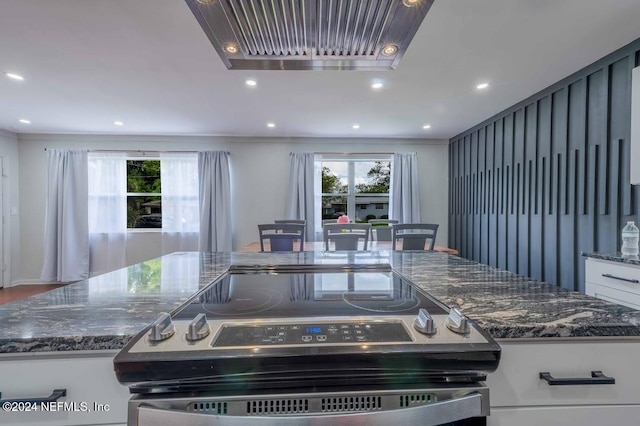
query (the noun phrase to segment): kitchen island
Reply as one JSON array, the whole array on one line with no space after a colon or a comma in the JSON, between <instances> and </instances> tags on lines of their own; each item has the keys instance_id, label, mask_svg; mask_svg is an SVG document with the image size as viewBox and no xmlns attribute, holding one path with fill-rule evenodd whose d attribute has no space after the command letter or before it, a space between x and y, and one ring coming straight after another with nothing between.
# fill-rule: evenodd
<instances>
[{"instance_id":1,"label":"kitchen island","mask_svg":"<svg viewBox=\"0 0 640 426\"><path fill-rule=\"evenodd\" d=\"M134 335L164 312L170 312L222 274L233 264L257 265L367 262L390 263L393 269L450 307L456 307L488 331L495 338L608 337L640 336L640 312L533 280L458 257L436 252L403 252L380 251L349 253L302 252L296 253L176 253L72 284L0 307L0 354L64 351L120 349Z\"/></svg>"},{"instance_id":2,"label":"kitchen island","mask_svg":"<svg viewBox=\"0 0 640 426\"><path fill-rule=\"evenodd\" d=\"M0 358L0 369L20 372L19 365L26 360L74 359L106 358L101 367L108 378L111 357L138 332L164 312L171 312L227 270L230 265L389 263L393 269L450 307L456 307L490 333L504 347L500 369L489 377L493 415L491 424L508 424L516 417L518 424L529 424L525 419L527 412L533 422L540 418L540 407L547 415L570 407L588 419L596 418L589 407L598 406L611 418L611 411L624 416L631 407L637 413L636 373L625 371L633 368L640 357L640 312L632 309L566 290L461 258L437 252L395 252L383 250L374 252L223 253L175 253L0 307ZM575 393L576 386L550 386L538 377L538 370L560 375L571 374L588 375L592 368L616 377L616 386L588 386ZM117 395L110 398L126 398L126 389L113 385ZM96 425L107 421L91 417ZM11 389L1 389L10 398ZM67 418L57 424L72 424Z\"/></svg>"}]
</instances>

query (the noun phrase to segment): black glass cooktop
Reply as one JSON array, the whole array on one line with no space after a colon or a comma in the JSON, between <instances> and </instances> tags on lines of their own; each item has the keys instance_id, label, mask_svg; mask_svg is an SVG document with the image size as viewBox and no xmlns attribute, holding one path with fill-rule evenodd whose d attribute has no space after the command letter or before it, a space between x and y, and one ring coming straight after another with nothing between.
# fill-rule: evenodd
<instances>
[{"instance_id":1,"label":"black glass cooktop","mask_svg":"<svg viewBox=\"0 0 640 426\"><path fill-rule=\"evenodd\" d=\"M408 281L390 271L361 271L355 272L334 271L330 272L295 273L230 273L212 284L190 303L172 317L179 319L190 319L201 313L205 313L209 319L249 318L253 317L266 318L313 317L324 316L347 316L412 315L418 313L419 308L426 308L432 316L440 314L447 315L448 311L419 291Z\"/></svg>"},{"instance_id":2,"label":"black glass cooktop","mask_svg":"<svg viewBox=\"0 0 640 426\"><path fill-rule=\"evenodd\" d=\"M149 340L149 328L140 332L115 358L114 365L119 382L127 384L145 382L147 387L136 392L172 392L192 384L199 389L209 386L218 390L238 386L260 389L298 385L311 386L341 383L350 385L423 381L432 377L477 376L477 371L495 371L501 350L488 334L472 325L473 332L467 337L458 336L441 323L433 336L418 335L411 325L422 307L434 316L448 315L448 309L400 275L394 273L388 265L348 264L343 265L282 265L265 268L261 265L234 267L171 315L174 322L157 331L160 336L166 331L166 339L158 342ZM190 341L186 336L203 330L186 328L200 314L204 314L211 329L201 340Z\"/></svg>"}]
</instances>

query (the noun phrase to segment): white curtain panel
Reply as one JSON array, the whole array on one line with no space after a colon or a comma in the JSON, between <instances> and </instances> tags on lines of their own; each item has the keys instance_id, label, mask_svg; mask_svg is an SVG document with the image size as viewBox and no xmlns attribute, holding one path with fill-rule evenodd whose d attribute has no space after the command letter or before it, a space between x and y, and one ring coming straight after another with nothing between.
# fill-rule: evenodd
<instances>
[{"instance_id":1,"label":"white curtain panel","mask_svg":"<svg viewBox=\"0 0 640 426\"><path fill-rule=\"evenodd\" d=\"M299 153L295 152L290 154L290 163L289 184L286 201L285 218L290 219L306 220L306 240L311 241L315 240L315 214L314 203L315 199L314 186L314 161L315 155L312 153Z\"/></svg>"},{"instance_id":2,"label":"white curtain panel","mask_svg":"<svg viewBox=\"0 0 640 426\"><path fill-rule=\"evenodd\" d=\"M178 251L198 251L199 212L198 156L194 153L160 153L161 162L162 224L162 255Z\"/></svg>"},{"instance_id":3,"label":"white curtain panel","mask_svg":"<svg viewBox=\"0 0 640 426\"><path fill-rule=\"evenodd\" d=\"M90 275L94 276L126 267L127 222L127 188L126 153L120 152L90 152L88 156L88 168L89 204L88 211L90 255Z\"/></svg>"},{"instance_id":4,"label":"white curtain panel","mask_svg":"<svg viewBox=\"0 0 640 426\"><path fill-rule=\"evenodd\" d=\"M45 218L44 253L44 260L40 280L47 281L69 282L89 278L89 268L88 214L87 151L83 150L55 150L47 150L47 192Z\"/></svg>"},{"instance_id":5,"label":"white curtain panel","mask_svg":"<svg viewBox=\"0 0 640 426\"><path fill-rule=\"evenodd\" d=\"M199 197L200 213L200 235L198 247L200 251L206 252L227 251L232 251L231 190L230 179L229 153L217 151L198 152Z\"/></svg>"},{"instance_id":6,"label":"white curtain panel","mask_svg":"<svg viewBox=\"0 0 640 426\"><path fill-rule=\"evenodd\" d=\"M421 221L419 184L417 160L417 153L398 153L393 155L393 160L391 178L390 219L398 220L402 223L418 223Z\"/></svg>"}]
</instances>

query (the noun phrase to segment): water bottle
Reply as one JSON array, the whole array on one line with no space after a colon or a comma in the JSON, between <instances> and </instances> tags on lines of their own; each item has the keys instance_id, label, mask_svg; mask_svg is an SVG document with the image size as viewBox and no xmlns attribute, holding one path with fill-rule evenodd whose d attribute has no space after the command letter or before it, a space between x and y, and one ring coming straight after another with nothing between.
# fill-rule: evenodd
<instances>
[{"instance_id":1,"label":"water bottle","mask_svg":"<svg viewBox=\"0 0 640 426\"><path fill-rule=\"evenodd\" d=\"M622 231L622 240L623 242L621 251L623 256L638 256L639 250L639 237L640 233L638 227L635 226L634 221L629 221Z\"/></svg>"}]
</instances>

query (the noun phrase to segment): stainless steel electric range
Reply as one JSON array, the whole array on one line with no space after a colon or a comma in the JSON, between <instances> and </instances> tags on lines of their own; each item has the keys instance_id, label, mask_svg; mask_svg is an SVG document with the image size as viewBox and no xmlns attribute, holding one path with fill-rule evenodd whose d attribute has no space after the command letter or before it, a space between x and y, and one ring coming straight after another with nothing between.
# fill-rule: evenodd
<instances>
[{"instance_id":1,"label":"stainless steel electric range","mask_svg":"<svg viewBox=\"0 0 640 426\"><path fill-rule=\"evenodd\" d=\"M129 425L238 425L252 423L263 425L405 425L485 425L489 409L489 390L482 380L499 365L500 347L488 334L457 310L449 309L391 270L388 265L288 265L268 267L236 266L170 315L165 314L135 337L115 358L114 367L119 381L129 386L133 396L129 403Z\"/></svg>"}]
</instances>

